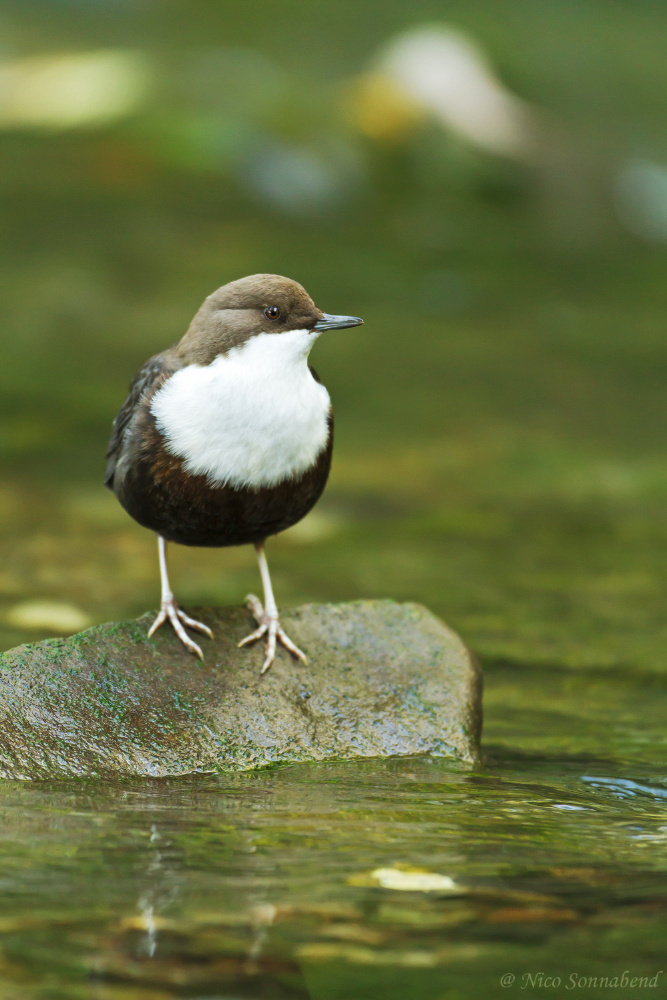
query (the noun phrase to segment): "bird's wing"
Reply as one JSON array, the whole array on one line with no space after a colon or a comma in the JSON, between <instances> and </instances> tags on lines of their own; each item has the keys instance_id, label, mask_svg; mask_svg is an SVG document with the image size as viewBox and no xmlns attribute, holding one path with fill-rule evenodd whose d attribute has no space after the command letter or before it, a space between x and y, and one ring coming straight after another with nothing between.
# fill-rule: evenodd
<instances>
[{"instance_id":1,"label":"bird's wing","mask_svg":"<svg viewBox=\"0 0 667 1000\"><path fill-rule=\"evenodd\" d=\"M180 366L167 358L166 352L149 359L137 373L130 384L127 397L114 421L110 439L106 454L107 464L105 474L105 485L112 490L117 461L122 451L125 434L132 419L143 400Z\"/></svg>"}]
</instances>

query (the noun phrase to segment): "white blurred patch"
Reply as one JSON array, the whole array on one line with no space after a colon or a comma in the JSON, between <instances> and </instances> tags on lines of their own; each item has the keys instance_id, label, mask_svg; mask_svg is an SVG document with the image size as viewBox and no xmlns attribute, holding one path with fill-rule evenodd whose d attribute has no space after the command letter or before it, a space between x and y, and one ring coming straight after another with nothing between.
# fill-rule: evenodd
<instances>
[{"instance_id":1,"label":"white blurred patch","mask_svg":"<svg viewBox=\"0 0 667 1000\"><path fill-rule=\"evenodd\" d=\"M145 57L140 53L122 50L104 50L95 52L39 56L0 64L0 127L31 127L59 129L103 124L131 113L144 100L150 80L150 71Z\"/></svg>"},{"instance_id":2,"label":"white blurred patch","mask_svg":"<svg viewBox=\"0 0 667 1000\"><path fill-rule=\"evenodd\" d=\"M480 147L497 154L516 155L531 144L531 113L528 105L509 91L495 75L483 50L470 37L456 29L434 26L417 29L403 34L388 45L378 60L377 70L386 76L412 100L436 117L441 123Z\"/></svg>"},{"instance_id":3,"label":"white blurred patch","mask_svg":"<svg viewBox=\"0 0 667 1000\"><path fill-rule=\"evenodd\" d=\"M394 890L429 892L445 892L460 891L460 887L448 876L422 871L407 871L396 868L378 868L370 873L370 877L379 884L382 888Z\"/></svg>"},{"instance_id":4,"label":"white blurred patch","mask_svg":"<svg viewBox=\"0 0 667 1000\"><path fill-rule=\"evenodd\" d=\"M51 631L64 634L79 631L91 625L91 620L87 614L75 606L68 603L44 600L29 600L13 606L8 611L6 617L6 623L17 628L32 629L40 631Z\"/></svg>"},{"instance_id":5,"label":"white blurred patch","mask_svg":"<svg viewBox=\"0 0 667 1000\"><path fill-rule=\"evenodd\" d=\"M615 186L615 203L619 220L633 234L647 241L657 243L667 242L667 167L648 160L631 160L622 167L617 176Z\"/></svg>"}]
</instances>

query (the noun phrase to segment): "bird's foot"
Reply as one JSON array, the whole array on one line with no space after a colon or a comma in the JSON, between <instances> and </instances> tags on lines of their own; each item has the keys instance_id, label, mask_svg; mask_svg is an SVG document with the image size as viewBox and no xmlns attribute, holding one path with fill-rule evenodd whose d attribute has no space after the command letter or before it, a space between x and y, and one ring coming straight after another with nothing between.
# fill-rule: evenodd
<instances>
[{"instance_id":1,"label":"bird's foot","mask_svg":"<svg viewBox=\"0 0 667 1000\"><path fill-rule=\"evenodd\" d=\"M171 623L177 636L189 652L203 660L203 654L201 648L189 638L182 623L205 634L210 638L214 638L211 630L204 624L186 615L178 606L174 598L162 602L160 611L148 633L149 638L168 619Z\"/></svg>"},{"instance_id":2,"label":"bird's foot","mask_svg":"<svg viewBox=\"0 0 667 1000\"><path fill-rule=\"evenodd\" d=\"M246 597L249 608L258 624L257 629L238 643L239 648L256 641L266 634L265 658L261 671L261 675L267 671L275 659L276 643L280 642L295 658L299 659L305 664L307 660L306 656L289 638L280 626L278 615L271 616L267 614L262 604L257 597L251 594Z\"/></svg>"}]
</instances>

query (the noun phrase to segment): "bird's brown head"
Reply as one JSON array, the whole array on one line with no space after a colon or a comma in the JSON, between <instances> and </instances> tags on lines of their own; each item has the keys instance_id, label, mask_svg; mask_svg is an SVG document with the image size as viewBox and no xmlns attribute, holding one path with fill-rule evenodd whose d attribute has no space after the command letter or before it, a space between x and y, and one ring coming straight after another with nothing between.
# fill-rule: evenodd
<instances>
[{"instance_id":1,"label":"bird's brown head","mask_svg":"<svg viewBox=\"0 0 667 1000\"><path fill-rule=\"evenodd\" d=\"M256 274L227 283L208 296L193 319L187 332L177 347L177 353L187 363L210 364L216 357L242 345L249 339L261 333L279 334L295 330L306 330L318 333L327 329L343 328L362 324L362 320L356 317L329 315L318 308L304 288L294 280L274 274Z\"/></svg>"}]
</instances>

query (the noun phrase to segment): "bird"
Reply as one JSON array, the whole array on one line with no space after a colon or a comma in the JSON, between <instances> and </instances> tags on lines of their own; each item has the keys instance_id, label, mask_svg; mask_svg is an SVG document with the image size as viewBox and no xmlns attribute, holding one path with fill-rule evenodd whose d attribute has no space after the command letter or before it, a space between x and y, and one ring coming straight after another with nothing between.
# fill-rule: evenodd
<instances>
[{"instance_id":1,"label":"bird","mask_svg":"<svg viewBox=\"0 0 667 1000\"><path fill-rule=\"evenodd\" d=\"M277 642L304 664L308 660L281 627L265 552L266 539L301 521L319 499L329 475L333 445L333 414L329 394L308 361L310 351L321 332L354 327L364 323L360 317L324 313L299 282L279 275L261 273L228 282L206 298L180 341L149 359L132 380L126 398L114 422L107 452L105 483L133 519L157 534L161 592L160 610L147 635L151 636L167 620L186 649L203 660L202 649L189 635L185 627L213 638L209 626L188 616L177 604L168 577L167 547L170 542L188 546L221 547L254 544L265 598L262 603L253 593L245 597L257 627L238 644L243 647L264 638L263 675L275 660Z\"/></svg>"}]
</instances>

